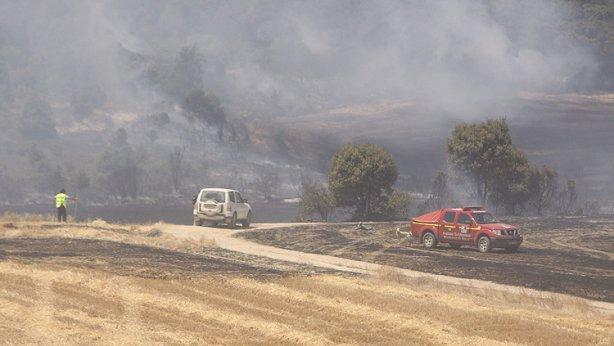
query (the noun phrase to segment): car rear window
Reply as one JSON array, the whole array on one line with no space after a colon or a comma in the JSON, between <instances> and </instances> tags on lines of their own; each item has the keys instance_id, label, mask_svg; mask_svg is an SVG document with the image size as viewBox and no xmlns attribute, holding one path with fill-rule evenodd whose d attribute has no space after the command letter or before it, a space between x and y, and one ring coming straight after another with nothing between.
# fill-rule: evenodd
<instances>
[{"instance_id":1,"label":"car rear window","mask_svg":"<svg viewBox=\"0 0 614 346\"><path fill-rule=\"evenodd\" d=\"M201 202L213 201L217 203L223 203L226 201L225 194L223 191L204 191L201 196Z\"/></svg>"},{"instance_id":2,"label":"car rear window","mask_svg":"<svg viewBox=\"0 0 614 346\"><path fill-rule=\"evenodd\" d=\"M452 223L454 222L455 214L457 213L453 212L446 212L444 216L444 221L448 223Z\"/></svg>"}]
</instances>

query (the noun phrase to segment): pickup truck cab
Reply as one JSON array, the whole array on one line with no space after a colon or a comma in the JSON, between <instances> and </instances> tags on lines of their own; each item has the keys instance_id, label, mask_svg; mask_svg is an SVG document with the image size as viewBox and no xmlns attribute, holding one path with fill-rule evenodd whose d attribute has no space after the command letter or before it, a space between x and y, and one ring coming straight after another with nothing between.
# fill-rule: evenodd
<instances>
[{"instance_id":1,"label":"pickup truck cab","mask_svg":"<svg viewBox=\"0 0 614 346\"><path fill-rule=\"evenodd\" d=\"M227 224L231 228L235 228L238 221L241 222L243 227L248 228L252 219L252 212L251 207L243 197L239 191L229 189L215 188L205 188L200 191L195 200L193 213L194 217L194 225L200 226L205 222L210 222L214 224L223 223Z\"/></svg>"},{"instance_id":2,"label":"pickup truck cab","mask_svg":"<svg viewBox=\"0 0 614 346\"><path fill-rule=\"evenodd\" d=\"M498 222L492 214L486 211L481 207L465 207L461 208L450 208L440 209L411 219L411 231L413 238L421 242L427 248L433 248L439 243L447 243L454 248L459 248L464 245L475 247L481 252L487 252L494 248L504 248L511 252L516 252L524 239L519 227Z\"/></svg>"}]
</instances>

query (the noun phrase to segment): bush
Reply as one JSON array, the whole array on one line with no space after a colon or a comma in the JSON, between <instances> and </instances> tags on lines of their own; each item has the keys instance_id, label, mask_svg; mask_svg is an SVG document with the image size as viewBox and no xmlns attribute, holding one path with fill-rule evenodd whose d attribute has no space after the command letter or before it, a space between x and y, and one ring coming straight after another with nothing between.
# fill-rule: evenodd
<instances>
[{"instance_id":1,"label":"bush","mask_svg":"<svg viewBox=\"0 0 614 346\"><path fill-rule=\"evenodd\" d=\"M318 184L303 184L301 198L299 203L299 207L303 215L307 215L318 214L323 221L328 221L330 216L334 213L335 207L335 202L332 195L325 186Z\"/></svg>"}]
</instances>

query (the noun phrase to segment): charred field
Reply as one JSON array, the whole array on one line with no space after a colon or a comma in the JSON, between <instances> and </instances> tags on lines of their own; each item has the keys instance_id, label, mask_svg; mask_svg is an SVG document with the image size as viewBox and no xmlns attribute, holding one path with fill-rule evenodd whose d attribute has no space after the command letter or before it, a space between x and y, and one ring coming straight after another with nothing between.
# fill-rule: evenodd
<instances>
[{"instance_id":1,"label":"charred field","mask_svg":"<svg viewBox=\"0 0 614 346\"><path fill-rule=\"evenodd\" d=\"M355 230L353 225L309 225L296 228L244 232L239 235L253 241L299 251L324 254L438 274L469 278L574 295L579 297L614 302L614 218L564 217L546 218L514 218L505 221L521 226L525 235L525 240L517 253L510 253L497 249L483 255L472 248L453 249L446 244L441 244L434 250L424 249L421 244L396 234L396 227L407 230L407 223L382 223L372 224L372 230Z\"/></svg>"}]
</instances>

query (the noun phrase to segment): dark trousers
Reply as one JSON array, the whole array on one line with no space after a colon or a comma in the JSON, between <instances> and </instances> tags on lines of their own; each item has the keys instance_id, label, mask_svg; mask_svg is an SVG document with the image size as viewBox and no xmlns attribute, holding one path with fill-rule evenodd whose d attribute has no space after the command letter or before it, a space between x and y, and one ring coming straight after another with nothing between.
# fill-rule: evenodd
<instances>
[{"instance_id":1,"label":"dark trousers","mask_svg":"<svg viewBox=\"0 0 614 346\"><path fill-rule=\"evenodd\" d=\"M57 208L57 216L58 222L67 222L67 211L65 206L59 206L61 207Z\"/></svg>"}]
</instances>

